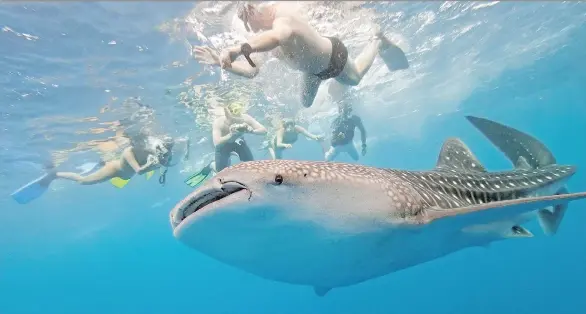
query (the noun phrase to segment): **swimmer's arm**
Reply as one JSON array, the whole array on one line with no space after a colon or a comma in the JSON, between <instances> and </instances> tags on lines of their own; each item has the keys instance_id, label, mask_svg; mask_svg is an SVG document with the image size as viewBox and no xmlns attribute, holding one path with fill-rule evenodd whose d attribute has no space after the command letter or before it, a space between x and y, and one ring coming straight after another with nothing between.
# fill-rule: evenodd
<instances>
[{"instance_id":1,"label":"swimmer's arm","mask_svg":"<svg viewBox=\"0 0 586 314\"><path fill-rule=\"evenodd\" d=\"M214 146L220 146L225 144L231 141L233 141L240 135L237 133L231 133L231 132L226 135L222 136L221 134L221 130L223 122L221 119L217 119L214 123L212 132L213 142Z\"/></svg>"},{"instance_id":2,"label":"swimmer's arm","mask_svg":"<svg viewBox=\"0 0 586 314\"><path fill-rule=\"evenodd\" d=\"M284 133L284 131L281 127L277 132L276 137L276 147L279 148L285 148L285 146L282 142Z\"/></svg>"},{"instance_id":3,"label":"swimmer's arm","mask_svg":"<svg viewBox=\"0 0 586 314\"><path fill-rule=\"evenodd\" d=\"M247 115L243 115L243 119L247 124L253 128L252 132L249 132L258 135L262 135L267 133L267 129L255 119L251 117L252 116L245 114Z\"/></svg>"},{"instance_id":4,"label":"swimmer's arm","mask_svg":"<svg viewBox=\"0 0 586 314\"><path fill-rule=\"evenodd\" d=\"M357 116L355 116L356 123L356 127L360 130L361 136L362 145L366 145L366 131L362 123L361 119Z\"/></svg>"},{"instance_id":5,"label":"swimmer's arm","mask_svg":"<svg viewBox=\"0 0 586 314\"><path fill-rule=\"evenodd\" d=\"M246 61L236 61L232 63L230 68L223 68L226 70L236 75L248 78L254 78L259 72L259 68L260 64L259 59L253 58L251 55L251 57L257 66L258 67L253 67Z\"/></svg>"},{"instance_id":6,"label":"swimmer's arm","mask_svg":"<svg viewBox=\"0 0 586 314\"><path fill-rule=\"evenodd\" d=\"M191 148L190 144L191 142L189 136L186 140L186 149L185 154L183 160L184 158L184 162L185 161L189 160L190 148Z\"/></svg>"},{"instance_id":7,"label":"swimmer's arm","mask_svg":"<svg viewBox=\"0 0 586 314\"><path fill-rule=\"evenodd\" d=\"M132 149L129 147L124 150L124 151L122 155L125 161L132 167L135 172L135 173L139 173L143 171L147 168L151 166L151 163L147 161L143 166L140 166L133 153L132 154Z\"/></svg>"},{"instance_id":8,"label":"swimmer's arm","mask_svg":"<svg viewBox=\"0 0 586 314\"><path fill-rule=\"evenodd\" d=\"M318 136L315 135L310 133L310 132L303 128L303 127L296 125L295 128L298 133L302 134L309 139L316 140L318 140Z\"/></svg>"},{"instance_id":9,"label":"swimmer's arm","mask_svg":"<svg viewBox=\"0 0 586 314\"><path fill-rule=\"evenodd\" d=\"M275 20L273 24L273 28L258 35L251 38L248 42L251 48L252 52L265 52L270 51L281 45L281 42L285 41L291 37L293 33L291 28L287 24L285 19L281 18ZM241 45L230 48L231 52L232 52L238 56L242 54L241 49Z\"/></svg>"}]
</instances>

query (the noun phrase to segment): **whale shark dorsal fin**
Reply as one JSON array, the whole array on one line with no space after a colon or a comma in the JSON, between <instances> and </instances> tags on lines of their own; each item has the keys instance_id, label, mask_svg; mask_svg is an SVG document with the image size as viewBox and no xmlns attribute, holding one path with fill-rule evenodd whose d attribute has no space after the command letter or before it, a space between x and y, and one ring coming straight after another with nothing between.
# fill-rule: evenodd
<instances>
[{"instance_id":1,"label":"whale shark dorsal fin","mask_svg":"<svg viewBox=\"0 0 586 314\"><path fill-rule=\"evenodd\" d=\"M322 297L326 295L331 289L332 288L318 287L314 287L314 291L317 296Z\"/></svg>"},{"instance_id":2,"label":"whale shark dorsal fin","mask_svg":"<svg viewBox=\"0 0 586 314\"><path fill-rule=\"evenodd\" d=\"M464 143L459 138L449 138L444 143L437 160L436 169L440 170L443 169L450 169L463 171L486 172L486 170L476 157Z\"/></svg>"},{"instance_id":3,"label":"whale shark dorsal fin","mask_svg":"<svg viewBox=\"0 0 586 314\"><path fill-rule=\"evenodd\" d=\"M532 168L531 166L523 156L520 156L517 161L515 167L516 169L525 170L531 170Z\"/></svg>"}]
</instances>

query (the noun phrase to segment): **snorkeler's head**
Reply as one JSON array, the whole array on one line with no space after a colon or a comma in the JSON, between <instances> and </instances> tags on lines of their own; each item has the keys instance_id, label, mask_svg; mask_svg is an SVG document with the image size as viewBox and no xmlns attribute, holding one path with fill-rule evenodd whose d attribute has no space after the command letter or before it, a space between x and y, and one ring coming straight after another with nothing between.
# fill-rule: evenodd
<instances>
[{"instance_id":1,"label":"snorkeler's head","mask_svg":"<svg viewBox=\"0 0 586 314\"><path fill-rule=\"evenodd\" d=\"M163 166L167 165L170 160L172 156L172 151L174 144L174 139L169 136L163 136L155 145L155 153L158 157L159 161Z\"/></svg>"},{"instance_id":2,"label":"snorkeler's head","mask_svg":"<svg viewBox=\"0 0 586 314\"><path fill-rule=\"evenodd\" d=\"M274 14L272 10L270 5L262 4L256 5L246 1L239 3L237 11L237 16L244 24L245 29L250 32L250 31L257 32L261 30L267 30L272 28L272 24L274 20Z\"/></svg>"},{"instance_id":3,"label":"snorkeler's head","mask_svg":"<svg viewBox=\"0 0 586 314\"><path fill-rule=\"evenodd\" d=\"M350 103L346 102L343 102L339 104L338 109L340 115L348 116L352 114L352 107Z\"/></svg>"},{"instance_id":4,"label":"snorkeler's head","mask_svg":"<svg viewBox=\"0 0 586 314\"><path fill-rule=\"evenodd\" d=\"M292 130L295 126L295 120L290 118L286 118L282 120L282 127L287 131Z\"/></svg>"},{"instance_id":5,"label":"snorkeler's head","mask_svg":"<svg viewBox=\"0 0 586 314\"><path fill-rule=\"evenodd\" d=\"M244 112L244 106L242 103L238 102L232 102L226 107L231 117L239 118Z\"/></svg>"}]
</instances>

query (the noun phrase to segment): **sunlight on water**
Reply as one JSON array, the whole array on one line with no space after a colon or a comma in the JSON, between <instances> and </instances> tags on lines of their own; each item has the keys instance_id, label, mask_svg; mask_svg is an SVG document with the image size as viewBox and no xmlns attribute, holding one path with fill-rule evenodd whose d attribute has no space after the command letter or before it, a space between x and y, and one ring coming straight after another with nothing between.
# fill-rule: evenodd
<instances>
[{"instance_id":1,"label":"sunlight on water","mask_svg":"<svg viewBox=\"0 0 586 314\"><path fill-rule=\"evenodd\" d=\"M553 53L563 46L572 30L584 23L583 3L518 3L494 1L485 3L469 2L435 2L415 3L407 2L379 3L345 2L333 4L329 2L313 2L297 3L299 12L307 12L306 16L321 34L339 36L349 48L350 55L354 57L368 41L376 24L407 53L411 66L409 70L390 73L379 58L356 90L361 96L356 108L370 119L371 128L380 129L392 118L393 124L384 126L387 134L418 137L426 117L457 111L459 104L476 89L496 78L505 70L527 66L539 59ZM248 36L239 20L234 17L233 5L229 3L202 2L181 22L182 26L170 31L173 36L183 36L194 43L201 42L219 49L244 40ZM220 80L233 84L244 85L264 96L269 102L268 108L278 108L280 104L289 104L284 110L293 115L299 108L299 74L275 60L271 60L252 83L223 73ZM302 110L302 116L308 119L320 112L328 111L334 105L327 98L327 82L320 91L312 109ZM217 68L207 68L201 73L220 72Z\"/></svg>"}]
</instances>

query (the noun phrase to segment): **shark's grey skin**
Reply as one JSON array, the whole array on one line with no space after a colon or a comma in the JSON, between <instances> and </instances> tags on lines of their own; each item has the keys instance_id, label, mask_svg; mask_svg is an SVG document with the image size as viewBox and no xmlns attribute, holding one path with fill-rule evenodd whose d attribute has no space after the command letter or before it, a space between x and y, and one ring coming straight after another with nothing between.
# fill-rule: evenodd
<instances>
[{"instance_id":1,"label":"shark's grey skin","mask_svg":"<svg viewBox=\"0 0 586 314\"><path fill-rule=\"evenodd\" d=\"M464 248L487 245L495 241L533 236L521 224L537 216L548 233L554 233L569 201L586 197L586 193L568 194L564 184L576 171L575 167L556 164L553 155L537 140L512 128L482 118L467 118L516 164L515 170L489 173L459 139L448 139L442 148L436 167L429 171L410 171L376 168L353 164L286 160L246 162L225 169L177 204L170 214L175 236L184 243L218 260L265 278L289 283L313 286L317 295L324 295L332 288L352 285L441 257Z\"/></svg>"}]
</instances>

